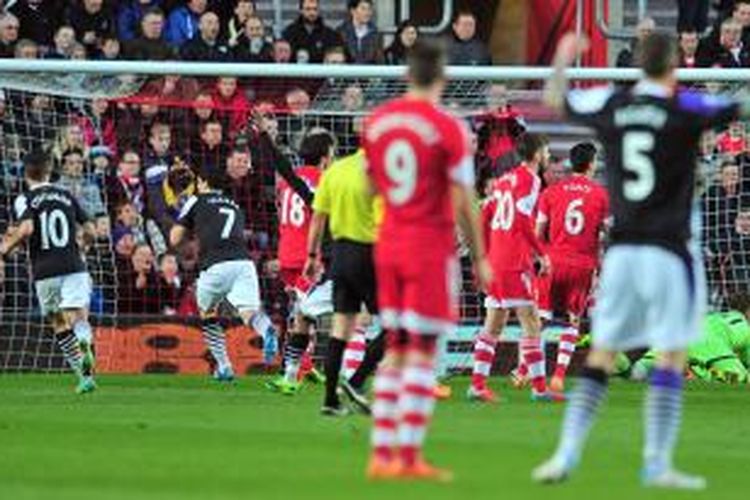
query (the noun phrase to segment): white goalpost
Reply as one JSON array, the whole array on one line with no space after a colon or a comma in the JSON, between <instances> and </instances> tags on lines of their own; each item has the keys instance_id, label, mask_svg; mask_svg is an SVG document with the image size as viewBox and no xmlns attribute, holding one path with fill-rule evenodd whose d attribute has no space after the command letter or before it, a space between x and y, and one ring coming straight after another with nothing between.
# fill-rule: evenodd
<instances>
[{"instance_id":1,"label":"white goalpost","mask_svg":"<svg viewBox=\"0 0 750 500\"><path fill-rule=\"evenodd\" d=\"M356 150L361 119L377 104L404 91L404 67L382 66L30 60L0 59L0 231L13 223L13 200L23 189L21 158L27 152L41 147L51 153L57 177L65 180L97 220L99 238L86 256L95 284L91 318L102 338L100 357L109 371L203 371L203 344L191 341L191 289L195 276L195 248L174 257L166 250L165 235L183 193L174 187L168 173L179 160L210 162L227 172L233 194L247 212L249 250L262 271L264 300L277 320L284 322L284 293L273 265L279 209L275 193L274 153L265 146L249 124L251 108L260 107L266 112L274 141L293 164L300 164L297 149L302 135L319 126L335 133L340 155ZM540 67L449 67L445 105L468 120L478 135L478 168L487 176L503 168L501 157L509 152L514 135L526 129L551 135L554 153L563 159L570 144L593 137L586 131L555 117L540 104L540 88L551 69ZM709 279L711 307L725 308L729 294L747 290L750 282L750 141L744 122L706 136L700 156L702 228L701 245ZM0 289L0 371L54 371L64 369L51 336L46 334L33 294L26 254L21 250L5 260L5 279ZM750 80L750 69L690 69L677 72L686 85L701 84L714 91L735 92ZM484 313L465 257L460 315L466 332L473 332ZM586 85L637 80L641 72L635 69L579 68L568 70L570 80ZM249 370L256 363L257 346L238 339L234 348ZM237 165L232 153L241 147L250 151L250 165ZM68 156L80 152L83 168L76 171ZM550 182L561 173L550 172Z\"/></svg>"}]
</instances>

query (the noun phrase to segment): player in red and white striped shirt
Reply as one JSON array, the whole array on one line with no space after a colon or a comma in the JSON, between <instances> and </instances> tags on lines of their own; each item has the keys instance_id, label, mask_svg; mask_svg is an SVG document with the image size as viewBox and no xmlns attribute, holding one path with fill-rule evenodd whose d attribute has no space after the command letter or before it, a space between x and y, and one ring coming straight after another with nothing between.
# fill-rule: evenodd
<instances>
[{"instance_id":1,"label":"player in red and white striped shirt","mask_svg":"<svg viewBox=\"0 0 750 500\"><path fill-rule=\"evenodd\" d=\"M491 187L492 196L483 208L485 234L489 234L489 256L495 278L485 302L487 315L483 331L476 338L474 348L474 366L471 385L468 391L468 398L484 402L496 402L495 393L486 384L495 356L495 349L511 310L515 311L523 330L520 349L524 364L528 367L532 385L532 397L536 400L548 400L557 398L547 391L544 353L541 344L541 323L536 306L534 259L539 259L542 275L549 270L549 262L534 231L534 224L541 183L538 173L549 162L549 151L546 139L534 134L527 134L522 139L519 149L523 162L494 182Z\"/></svg>"},{"instance_id":2,"label":"player in red and white striped shirt","mask_svg":"<svg viewBox=\"0 0 750 500\"><path fill-rule=\"evenodd\" d=\"M596 148L591 142L577 144L570 150L572 175L544 191L540 198L537 222L537 233L541 239L547 241L552 270L550 274L539 280L539 303L543 318L551 319L553 312L563 313L565 317L564 329L560 336L556 368L550 383L551 390L561 392L564 388L564 378L578 339L580 318L585 311L591 292L593 276L599 265L601 234L609 213L609 198L605 188L592 180L596 167Z\"/></svg>"}]
</instances>

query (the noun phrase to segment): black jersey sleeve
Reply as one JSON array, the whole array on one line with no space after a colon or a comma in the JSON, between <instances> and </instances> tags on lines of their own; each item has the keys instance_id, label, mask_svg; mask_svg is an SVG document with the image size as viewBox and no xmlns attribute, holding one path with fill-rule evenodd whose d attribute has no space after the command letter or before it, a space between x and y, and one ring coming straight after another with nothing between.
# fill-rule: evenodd
<instances>
[{"instance_id":1,"label":"black jersey sleeve","mask_svg":"<svg viewBox=\"0 0 750 500\"><path fill-rule=\"evenodd\" d=\"M677 99L677 103L679 108L690 115L698 129L703 130L721 126L735 120L739 117L740 107L738 102L728 97L720 95L712 95L689 91L685 91L678 94Z\"/></svg>"},{"instance_id":2,"label":"black jersey sleeve","mask_svg":"<svg viewBox=\"0 0 750 500\"><path fill-rule=\"evenodd\" d=\"M289 185L296 194L300 196L307 206L311 206L314 198L314 193L303 179L296 175L292 164L289 160L279 149L267 133L260 134L260 139L265 147L271 151L273 155L272 162L273 167Z\"/></svg>"},{"instance_id":3,"label":"black jersey sleeve","mask_svg":"<svg viewBox=\"0 0 750 500\"><path fill-rule=\"evenodd\" d=\"M605 87L597 87L589 89L575 89L571 90L566 94L565 103L565 108L567 116L573 121L595 128L602 126L607 119L607 105L614 92L614 87L609 86Z\"/></svg>"},{"instance_id":4,"label":"black jersey sleeve","mask_svg":"<svg viewBox=\"0 0 750 500\"><path fill-rule=\"evenodd\" d=\"M177 218L177 223L189 229L194 229L195 213L195 208L198 202L197 196L191 196L185 203L182 208Z\"/></svg>"}]
</instances>

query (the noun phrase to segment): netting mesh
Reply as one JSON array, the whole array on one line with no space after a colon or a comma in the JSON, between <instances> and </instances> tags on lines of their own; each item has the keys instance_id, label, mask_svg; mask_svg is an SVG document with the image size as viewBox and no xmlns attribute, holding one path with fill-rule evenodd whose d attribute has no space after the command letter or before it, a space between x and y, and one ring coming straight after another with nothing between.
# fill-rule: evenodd
<instances>
[{"instance_id":1,"label":"netting mesh","mask_svg":"<svg viewBox=\"0 0 750 500\"><path fill-rule=\"evenodd\" d=\"M189 243L177 256L168 252L167 234L188 192L174 192L165 178L184 161L200 162L226 172L231 194L246 211L248 248L259 269L264 305L277 324L283 325L287 316L287 297L274 266L277 241L276 173L272 154L249 124L253 107L265 109L274 140L295 165L301 164L296 152L304 134L321 126L335 133L340 156L355 151L362 119L373 106L404 91L404 82L392 79L177 78L116 77L69 75L4 75L0 80L0 168L0 231L11 225L13 200L23 189L21 158L25 152L41 147L50 151L55 163L55 180L71 189L97 221L98 239L86 257L95 283L91 319L102 330L119 332L101 347L113 370L141 370L119 364L120 350L144 348L117 336L134 324L189 323L197 314L194 292L198 247ZM703 247L710 285L712 307L725 308L728 294L747 288L750 269L750 179L745 124L735 124L727 130L706 135L700 167L705 188L700 203L703 210ZM477 189L481 197L484 180L515 164L514 140L528 128L550 132L554 151L561 157L575 140L591 138L585 133L550 116L539 103L539 90L480 81L462 81L449 84L445 98L447 106L470 121L476 134L478 180ZM24 249L8 257L1 293L0 370L58 370L63 366L38 312ZM478 325L482 318L481 298L475 288L468 256L463 250L462 324ZM195 347L163 358L149 358L149 363L162 369L179 356L189 357L203 348L194 337ZM559 160L543 176L549 184L565 173ZM254 360L254 350L242 355ZM235 154L245 148L250 155Z\"/></svg>"}]
</instances>

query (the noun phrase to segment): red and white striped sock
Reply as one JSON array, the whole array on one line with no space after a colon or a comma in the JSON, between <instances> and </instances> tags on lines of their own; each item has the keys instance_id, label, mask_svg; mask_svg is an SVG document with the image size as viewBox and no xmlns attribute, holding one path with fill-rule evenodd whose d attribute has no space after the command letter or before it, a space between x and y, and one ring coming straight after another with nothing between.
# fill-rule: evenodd
<instances>
[{"instance_id":1,"label":"red and white striped sock","mask_svg":"<svg viewBox=\"0 0 750 500\"><path fill-rule=\"evenodd\" d=\"M495 358L497 339L484 332L475 339L473 355L474 360L472 378L472 387L476 390L482 390L486 388L486 384Z\"/></svg>"},{"instance_id":2,"label":"red and white striped sock","mask_svg":"<svg viewBox=\"0 0 750 500\"><path fill-rule=\"evenodd\" d=\"M518 352L517 356L518 362L516 372L519 377L525 379L528 377L528 367L525 362L523 356L522 344L519 340L518 347Z\"/></svg>"},{"instance_id":3,"label":"red and white striped sock","mask_svg":"<svg viewBox=\"0 0 750 500\"><path fill-rule=\"evenodd\" d=\"M364 358L366 349L366 332L362 328L357 328L348 342L343 355L342 372L344 378L348 380L356 371L358 369Z\"/></svg>"},{"instance_id":4,"label":"red and white striped sock","mask_svg":"<svg viewBox=\"0 0 750 500\"><path fill-rule=\"evenodd\" d=\"M404 368L402 376L402 389L398 403L400 419L398 430L398 440L400 455L404 464L408 466L413 465L421 456L421 451L425 438L428 424L433 413L435 401L434 394L434 388L437 381L433 363L418 363L412 365L408 365Z\"/></svg>"},{"instance_id":5,"label":"red and white striped sock","mask_svg":"<svg viewBox=\"0 0 750 500\"><path fill-rule=\"evenodd\" d=\"M520 342L524 362L528 368L528 374L531 384L533 392L537 393L543 393L547 391L546 380L546 371L544 354L541 348L541 338L537 337L523 337Z\"/></svg>"},{"instance_id":6,"label":"red and white striped sock","mask_svg":"<svg viewBox=\"0 0 750 500\"><path fill-rule=\"evenodd\" d=\"M564 330L560 335L559 340L556 364L554 375L555 377L564 378L565 376L575 350L578 337L578 330L572 327Z\"/></svg>"},{"instance_id":7,"label":"red and white striped sock","mask_svg":"<svg viewBox=\"0 0 750 500\"><path fill-rule=\"evenodd\" d=\"M384 367L378 369L374 378L373 385L374 397L372 409L373 426L371 436L371 443L374 454L381 460L388 461L394 458L394 453L397 442L398 420L398 405L401 386L401 370L397 368Z\"/></svg>"}]
</instances>

